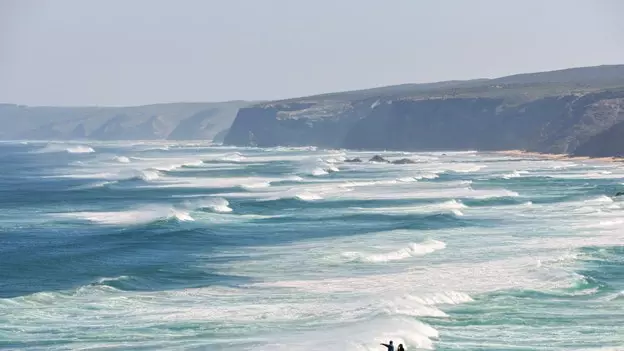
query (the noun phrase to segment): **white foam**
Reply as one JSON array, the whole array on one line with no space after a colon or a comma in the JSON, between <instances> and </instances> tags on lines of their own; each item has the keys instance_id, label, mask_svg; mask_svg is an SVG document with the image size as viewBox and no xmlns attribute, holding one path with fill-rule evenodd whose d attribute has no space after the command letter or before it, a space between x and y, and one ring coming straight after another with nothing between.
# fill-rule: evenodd
<instances>
[{"instance_id":1,"label":"white foam","mask_svg":"<svg viewBox=\"0 0 624 351\"><path fill-rule=\"evenodd\" d=\"M223 198L213 197L203 199L191 201L187 201L184 203L187 208L194 209L204 209L208 208L215 212L224 213L228 213L234 211L229 206L229 202Z\"/></svg>"},{"instance_id":2,"label":"white foam","mask_svg":"<svg viewBox=\"0 0 624 351\"><path fill-rule=\"evenodd\" d=\"M430 179L428 180L439 178L439 174L435 173L424 173L420 175L413 177L417 180L426 179Z\"/></svg>"},{"instance_id":3,"label":"white foam","mask_svg":"<svg viewBox=\"0 0 624 351\"><path fill-rule=\"evenodd\" d=\"M613 199L607 196L603 195L600 196L595 198L594 198L583 201L588 204L596 204L609 203L613 203L614 201Z\"/></svg>"},{"instance_id":4,"label":"white foam","mask_svg":"<svg viewBox=\"0 0 624 351\"><path fill-rule=\"evenodd\" d=\"M476 172L483 169L487 167L488 166L483 165L469 164L458 164L452 165L448 164L450 165L445 165L446 170L458 173L471 173Z\"/></svg>"},{"instance_id":5,"label":"white foam","mask_svg":"<svg viewBox=\"0 0 624 351\"><path fill-rule=\"evenodd\" d=\"M247 188L261 189L271 182L281 180L278 178L251 177L205 177L175 177L169 176L166 181L151 184L146 186L162 188L212 188L216 189L242 187L246 186ZM246 197L245 193L241 193L232 196Z\"/></svg>"},{"instance_id":6,"label":"white foam","mask_svg":"<svg viewBox=\"0 0 624 351\"><path fill-rule=\"evenodd\" d=\"M299 176L295 175L292 175L287 177L283 180L290 181L294 181L296 182L303 181L303 178Z\"/></svg>"},{"instance_id":7,"label":"white foam","mask_svg":"<svg viewBox=\"0 0 624 351\"><path fill-rule=\"evenodd\" d=\"M221 157L220 160L222 161L239 163L245 161L246 159L247 158L240 153L238 152L234 152L236 153L229 154Z\"/></svg>"},{"instance_id":8,"label":"white foam","mask_svg":"<svg viewBox=\"0 0 624 351\"><path fill-rule=\"evenodd\" d=\"M124 156L117 156L113 158L116 162L123 163L130 163L130 159L128 157Z\"/></svg>"},{"instance_id":9,"label":"white foam","mask_svg":"<svg viewBox=\"0 0 624 351\"><path fill-rule=\"evenodd\" d=\"M182 221L192 221L194 220L187 211L185 211L166 206L146 206L148 207L124 211L102 212L79 212L65 213L57 214L61 217L87 221L103 225L133 225L150 223L158 220L175 219Z\"/></svg>"},{"instance_id":10,"label":"white foam","mask_svg":"<svg viewBox=\"0 0 624 351\"><path fill-rule=\"evenodd\" d=\"M343 162L346 158L347 157L341 156L336 156L334 157L330 157L323 160L323 161L327 163L332 164Z\"/></svg>"},{"instance_id":11,"label":"white foam","mask_svg":"<svg viewBox=\"0 0 624 351\"><path fill-rule=\"evenodd\" d=\"M64 174L51 176L49 177L54 178L86 179L101 179L110 183L122 180L133 180L140 179L149 182L159 179L161 175L157 170L153 169L140 170L138 169L127 169L119 171L118 173L102 172L90 173L88 169L85 170L78 170L85 173ZM103 182L97 184L105 185Z\"/></svg>"},{"instance_id":12,"label":"white foam","mask_svg":"<svg viewBox=\"0 0 624 351\"><path fill-rule=\"evenodd\" d=\"M157 179L160 177L160 173L156 170L141 170L143 171L138 171L137 177L145 181L152 181Z\"/></svg>"},{"instance_id":13,"label":"white foam","mask_svg":"<svg viewBox=\"0 0 624 351\"><path fill-rule=\"evenodd\" d=\"M516 289L546 290L567 288L576 284L576 277L569 272L556 270L541 270L535 266L535 257L524 255L520 257L511 257L503 259L494 259L483 262L473 262L466 260L462 260L460 265L456 262L440 263L429 265L422 265L396 273L371 274L366 276L336 277L267 281L251 285L261 287L287 288L297 292L330 294L357 291L375 295L379 294L383 295L389 292L412 294L414 287L418 287L418 294L424 294L437 293L441 291L460 291L470 295L501 290Z\"/></svg>"},{"instance_id":14,"label":"white foam","mask_svg":"<svg viewBox=\"0 0 624 351\"><path fill-rule=\"evenodd\" d=\"M456 216L464 216L464 213L462 211L455 209L451 210L451 212Z\"/></svg>"},{"instance_id":15,"label":"white foam","mask_svg":"<svg viewBox=\"0 0 624 351\"><path fill-rule=\"evenodd\" d=\"M329 173L324 169L320 168L316 168L310 173L314 176L319 176L326 175Z\"/></svg>"},{"instance_id":16,"label":"white foam","mask_svg":"<svg viewBox=\"0 0 624 351\"><path fill-rule=\"evenodd\" d=\"M99 181L101 182L97 182L83 186L76 187L75 189L79 190L86 189L92 189L104 187L108 185L117 183L117 181Z\"/></svg>"},{"instance_id":17,"label":"white foam","mask_svg":"<svg viewBox=\"0 0 624 351\"><path fill-rule=\"evenodd\" d=\"M448 201L438 203L413 206L405 206L383 207L364 208L358 207L352 208L360 212L376 213L395 214L424 213L444 213L449 212L454 213L457 211L468 208L466 205L456 200L450 200Z\"/></svg>"},{"instance_id":18,"label":"white foam","mask_svg":"<svg viewBox=\"0 0 624 351\"><path fill-rule=\"evenodd\" d=\"M399 297L392 300L383 302L384 310L391 315L403 315L415 317L448 317L448 315L439 309L430 305L426 305L411 299L404 297Z\"/></svg>"},{"instance_id":19,"label":"white foam","mask_svg":"<svg viewBox=\"0 0 624 351\"><path fill-rule=\"evenodd\" d=\"M296 193L295 198L296 198L303 201L312 201L321 200L324 198L323 197L317 194L306 192L303 193L297 194Z\"/></svg>"},{"instance_id":20,"label":"white foam","mask_svg":"<svg viewBox=\"0 0 624 351\"><path fill-rule=\"evenodd\" d=\"M96 151L92 148L84 145L66 144L58 143L51 143L40 149L35 151L35 153L50 153L65 152L74 154L85 153L92 153Z\"/></svg>"},{"instance_id":21,"label":"white foam","mask_svg":"<svg viewBox=\"0 0 624 351\"><path fill-rule=\"evenodd\" d=\"M435 240L428 240L421 243L410 243L405 247L398 250L379 254L372 253L350 252L346 252L342 253L342 257L350 261L373 263L380 263L406 259L408 258L425 255L445 248L446 244L443 242Z\"/></svg>"},{"instance_id":22,"label":"white foam","mask_svg":"<svg viewBox=\"0 0 624 351\"><path fill-rule=\"evenodd\" d=\"M417 302L423 305L455 305L475 301L469 295L462 292L450 291L448 292L434 293L419 295L418 296L412 295L407 295L406 298Z\"/></svg>"},{"instance_id":23,"label":"white foam","mask_svg":"<svg viewBox=\"0 0 624 351\"><path fill-rule=\"evenodd\" d=\"M339 186L349 188L354 187L363 187L367 186L384 185L389 185L398 183L398 180L397 180L391 179L393 180L386 180L364 181L349 181Z\"/></svg>"},{"instance_id":24,"label":"white foam","mask_svg":"<svg viewBox=\"0 0 624 351\"><path fill-rule=\"evenodd\" d=\"M254 183L242 184L241 187L248 190L258 189L267 188L271 186L270 182L258 182Z\"/></svg>"},{"instance_id":25,"label":"white foam","mask_svg":"<svg viewBox=\"0 0 624 351\"><path fill-rule=\"evenodd\" d=\"M516 170L512 172L507 174L503 174L502 178L507 179L517 178L522 177L530 172L526 171L518 171Z\"/></svg>"},{"instance_id":26,"label":"white foam","mask_svg":"<svg viewBox=\"0 0 624 351\"><path fill-rule=\"evenodd\" d=\"M193 161L188 161L184 162L165 165L155 165L151 168L158 170L163 171L172 171L185 167L196 167L201 166L204 164L202 160L191 160Z\"/></svg>"},{"instance_id":27,"label":"white foam","mask_svg":"<svg viewBox=\"0 0 624 351\"><path fill-rule=\"evenodd\" d=\"M103 284L118 281L128 280L129 278L128 276L122 275L123 276L113 277L103 277L96 280L97 285L98 284Z\"/></svg>"},{"instance_id":28,"label":"white foam","mask_svg":"<svg viewBox=\"0 0 624 351\"><path fill-rule=\"evenodd\" d=\"M624 299L624 290L616 293L611 294L605 297L604 300L608 301L612 301L622 299Z\"/></svg>"},{"instance_id":29,"label":"white foam","mask_svg":"<svg viewBox=\"0 0 624 351\"><path fill-rule=\"evenodd\" d=\"M69 147L65 150L69 153L92 153L96 151L92 148L87 146L82 146L78 145L78 146Z\"/></svg>"}]
</instances>

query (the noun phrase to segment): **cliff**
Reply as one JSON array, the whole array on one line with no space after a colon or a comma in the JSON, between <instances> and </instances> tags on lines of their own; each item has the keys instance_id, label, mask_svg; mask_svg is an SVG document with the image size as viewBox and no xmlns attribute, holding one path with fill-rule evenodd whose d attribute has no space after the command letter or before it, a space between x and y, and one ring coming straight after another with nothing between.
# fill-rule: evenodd
<instances>
[{"instance_id":1,"label":"cliff","mask_svg":"<svg viewBox=\"0 0 624 351\"><path fill-rule=\"evenodd\" d=\"M312 145L337 148L393 150L490 150L521 149L530 151L559 153L583 153L592 156L609 156L624 153L617 140L622 139L624 128L620 123L624 121L624 65L591 67L511 76L502 78L406 85L324 95L259 104L241 109L225 139L225 144L267 146L288 145L293 146ZM614 142L603 143L607 138Z\"/></svg>"},{"instance_id":2,"label":"cliff","mask_svg":"<svg viewBox=\"0 0 624 351\"><path fill-rule=\"evenodd\" d=\"M232 124L241 104L224 104L220 106L200 111L180 121L174 130L169 134L167 138L173 140L195 139L196 140L214 140L220 143L223 138L218 136L225 133Z\"/></svg>"},{"instance_id":3,"label":"cliff","mask_svg":"<svg viewBox=\"0 0 624 351\"><path fill-rule=\"evenodd\" d=\"M331 101L325 103L307 102L266 104L248 108L241 109L224 141L226 144L259 146L266 147L282 145L299 146L315 145L323 147L340 147L344 138L356 122L367 115L370 109L370 104L366 100L353 102Z\"/></svg>"},{"instance_id":4,"label":"cliff","mask_svg":"<svg viewBox=\"0 0 624 351\"><path fill-rule=\"evenodd\" d=\"M68 140L73 139L114 140L162 140L166 139L189 140L210 140L219 133L222 133L230 127L239 108L249 105L245 100L219 103L181 103L163 104L129 107L33 107L10 104L0 104L0 122L3 126L0 139Z\"/></svg>"}]
</instances>

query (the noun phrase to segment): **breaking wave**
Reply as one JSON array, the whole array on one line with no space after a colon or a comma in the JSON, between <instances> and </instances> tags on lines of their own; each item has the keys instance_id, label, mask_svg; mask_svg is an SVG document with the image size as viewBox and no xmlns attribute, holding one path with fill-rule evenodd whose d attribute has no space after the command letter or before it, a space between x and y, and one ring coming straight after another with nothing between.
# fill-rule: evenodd
<instances>
[{"instance_id":1,"label":"breaking wave","mask_svg":"<svg viewBox=\"0 0 624 351\"><path fill-rule=\"evenodd\" d=\"M445 248L446 244L443 242L435 240L427 240L421 243L410 243L405 247L394 251L382 253L345 252L340 255L348 261L372 263L380 263L401 260L413 257L425 255Z\"/></svg>"},{"instance_id":2,"label":"breaking wave","mask_svg":"<svg viewBox=\"0 0 624 351\"><path fill-rule=\"evenodd\" d=\"M64 152L74 154L90 153L94 153L95 151L94 149L88 146L82 145L75 145L53 144L48 144L48 145L34 152L39 153L51 153Z\"/></svg>"},{"instance_id":3,"label":"breaking wave","mask_svg":"<svg viewBox=\"0 0 624 351\"><path fill-rule=\"evenodd\" d=\"M228 213L234 211L229 206L229 202L223 198L214 197L212 198L203 199L191 201L190 200L185 202L185 207L192 209L209 209L215 212L224 213Z\"/></svg>"},{"instance_id":4,"label":"breaking wave","mask_svg":"<svg viewBox=\"0 0 624 351\"><path fill-rule=\"evenodd\" d=\"M115 156L114 159L116 162L123 163L130 163L130 159L128 157L124 156Z\"/></svg>"},{"instance_id":5,"label":"breaking wave","mask_svg":"<svg viewBox=\"0 0 624 351\"><path fill-rule=\"evenodd\" d=\"M62 213L57 215L63 218L72 219L90 222L102 225L109 225L113 226L122 225L135 225L146 224L161 220L176 220L181 222L190 221L194 221L189 212L172 207L164 206L146 206L148 207L124 211L98 212L82 212Z\"/></svg>"}]
</instances>

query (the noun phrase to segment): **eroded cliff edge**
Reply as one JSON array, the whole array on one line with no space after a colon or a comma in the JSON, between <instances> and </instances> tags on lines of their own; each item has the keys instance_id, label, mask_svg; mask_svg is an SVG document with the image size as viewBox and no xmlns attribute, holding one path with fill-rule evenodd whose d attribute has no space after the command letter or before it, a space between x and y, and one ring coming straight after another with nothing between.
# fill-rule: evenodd
<instances>
[{"instance_id":1,"label":"eroded cliff edge","mask_svg":"<svg viewBox=\"0 0 624 351\"><path fill-rule=\"evenodd\" d=\"M615 156L624 154L624 107L624 65L591 67L505 77L497 79L409 85L381 88L259 104L240 110L225 140L226 144L268 147L313 145L323 147L380 150L495 150L520 149L539 152L579 154L590 156Z\"/></svg>"}]
</instances>

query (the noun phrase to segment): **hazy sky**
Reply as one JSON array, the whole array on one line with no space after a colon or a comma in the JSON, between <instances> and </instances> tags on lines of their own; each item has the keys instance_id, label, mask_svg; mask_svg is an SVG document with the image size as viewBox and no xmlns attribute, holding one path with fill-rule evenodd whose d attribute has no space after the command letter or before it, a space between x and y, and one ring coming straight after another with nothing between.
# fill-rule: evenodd
<instances>
[{"instance_id":1,"label":"hazy sky","mask_svg":"<svg viewBox=\"0 0 624 351\"><path fill-rule=\"evenodd\" d=\"M181 101L217 101L237 99L271 99L403 83L500 76L515 73L591 65L624 63L624 1L618 0L479 0L431 1L408 0L201 0L194 1L116 0L89 1L78 0L0 0L0 101L36 105L126 105Z\"/></svg>"}]
</instances>

